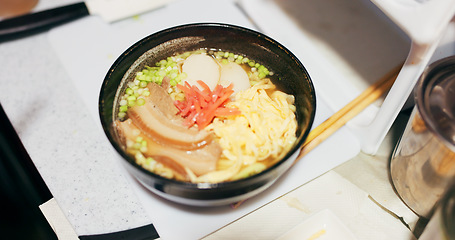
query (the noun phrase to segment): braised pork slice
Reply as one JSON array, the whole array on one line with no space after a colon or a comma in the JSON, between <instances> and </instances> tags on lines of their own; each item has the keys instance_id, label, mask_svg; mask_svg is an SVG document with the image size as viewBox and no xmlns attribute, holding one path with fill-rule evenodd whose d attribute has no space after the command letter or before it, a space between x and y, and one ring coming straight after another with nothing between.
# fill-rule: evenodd
<instances>
[{"instance_id":1,"label":"braised pork slice","mask_svg":"<svg viewBox=\"0 0 455 240\"><path fill-rule=\"evenodd\" d=\"M178 115L178 110L175 106L172 99L163 87L151 82L148 86L151 95L146 99L146 103L141 106L134 106L128 110L128 116L136 126L150 138L159 144L172 146L176 148L190 150L199 148L210 143L213 139L213 135L207 131L198 129L194 127L189 128L183 125L183 118Z\"/></svg>"},{"instance_id":2,"label":"braised pork slice","mask_svg":"<svg viewBox=\"0 0 455 240\"><path fill-rule=\"evenodd\" d=\"M134 142L139 137L147 141L147 147L145 152L143 152L144 156L153 158L157 161L168 167L173 169L180 174L184 176L186 175L185 167L189 169L198 176L205 174L216 169L216 164L221 154L221 149L219 145L215 140L199 148L191 150L186 150L175 148L169 145L159 143L142 132L139 129L131 119L126 119L128 120L121 122L117 120L116 124L122 137L128 139Z\"/></svg>"}]
</instances>

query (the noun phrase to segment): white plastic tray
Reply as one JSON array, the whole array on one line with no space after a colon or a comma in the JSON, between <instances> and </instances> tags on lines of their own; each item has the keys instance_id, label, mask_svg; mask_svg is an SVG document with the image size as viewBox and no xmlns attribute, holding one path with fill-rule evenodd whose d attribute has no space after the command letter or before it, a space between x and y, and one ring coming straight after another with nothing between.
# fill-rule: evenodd
<instances>
[{"instance_id":1,"label":"white plastic tray","mask_svg":"<svg viewBox=\"0 0 455 240\"><path fill-rule=\"evenodd\" d=\"M434 55L435 51L448 28L449 24L455 13L455 2L451 0L402 0L398 1L394 0L371 0L401 28L410 38L412 42L411 48L408 56L395 82L384 101L380 110L369 125L360 127L355 131L362 143L362 150L367 153L373 154L378 150L379 146L396 117L411 93L420 76Z\"/></svg>"},{"instance_id":2,"label":"white plastic tray","mask_svg":"<svg viewBox=\"0 0 455 240\"><path fill-rule=\"evenodd\" d=\"M190 1L182 0L171 4L161 9L130 19L109 25L95 17L89 17L52 30L48 35L50 43L61 61L80 97L87 107L102 132L97 108L99 89L110 66L121 53L134 43L144 37L159 30L176 25L194 22L221 22L239 25L255 29L255 27L242 12L231 0L194 0ZM162 239L198 239L247 214L261 206L332 169L340 164L345 162L359 153L360 149L356 137L345 128L342 128L301 160L284 176L273 186L254 198L247 201L235 210L227 207L205 209L183 206L163 200L142 187L125 169L121 168L123 174L119 178L125 177L151 219ZM322 99L318 99L316 115L314 126L319 124L334 113ZM67 205L71 207L71 199L61 199L56 192L54 196L65 213ZM69 216L70 221L78 221ZM114 163L121 160L113 159ZM103 175L97 176L102 179Z\"/></svg>"},{"instance_id":3,"label":"white plastic tray","mask_svg":"<svg viewBox=\"0 0 455 240\"><path fill-rule=\"evenodd\" d=\"M337 216L328 209L325 209L315 214L305 221L296 226L295 227L278 238L278 240L298 240L302 239L325 240L355 240L357 239L353 234L343 223Z\"/></svg>"}]
</instances>

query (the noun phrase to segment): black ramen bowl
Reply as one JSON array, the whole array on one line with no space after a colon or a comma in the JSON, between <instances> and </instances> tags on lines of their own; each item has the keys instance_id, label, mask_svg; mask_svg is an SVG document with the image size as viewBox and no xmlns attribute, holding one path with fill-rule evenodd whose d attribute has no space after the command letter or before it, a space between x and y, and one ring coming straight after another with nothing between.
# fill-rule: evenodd
<instances>
[{"instance_id":1,"label":"black ramen bowl","mask_svg":"<svg viewBox=\"0 0 455 240\"><path fill-rule=\"evenodd\" d=\"M225 205L249 198L263 191L275 182L284 172L288 170L298 155L301 147L309 132L315 116L316 98L313 84L308 73L297 57L282 45L264 34L242 27L224 24L208 23L177 26L154 33L136 43L124 52L114 63L107 74L102 85L99 100L99 112L103 128L107 137L115 149L121 155L125 167L139 182L156 194L174 202L196 206L210 206ZM121 94L126 87L126 83L135 78L135 73L142 70L146 65L151 66L156 62L178 52L196 50L202 48L218 49L245 55L270 69L279 80L274 82L278 89L295 96L296 116L298 123L297 134L297 140L289 152L274 165L260 173L240 180L220 183L190 183L164 178L145 169L136 163L134 157L127 154L113 125L117 115L115 107L118 103Z\"/></svg>"}]
</instances>

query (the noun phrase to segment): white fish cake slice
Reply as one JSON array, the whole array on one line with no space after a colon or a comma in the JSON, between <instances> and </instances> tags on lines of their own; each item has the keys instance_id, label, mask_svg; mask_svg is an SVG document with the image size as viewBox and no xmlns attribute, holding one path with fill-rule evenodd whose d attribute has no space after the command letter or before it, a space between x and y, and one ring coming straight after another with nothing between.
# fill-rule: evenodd
<instances>
[{"instance_id":1,"label":"white fish cake slice","mask_svg":"<svg viewBox=\"0 0 455 240\"><path fill-rule=\"evenodd\" d=\"M207 84L212 91L216 86L220 78L220 67L218 63L211 57L204 54L196 54L188 57L184 62L182 66L182 72L185 72L188 76L183 80L191 85L195 85L202 89L200 85L196 81L201 80Z\"/></svg>"},{"instance_id":2,"label":"white fish cake slice","mask_svg":"<svg viewBox=\"0 0 455 240\"><path fill-rule=\"evenodd\" d=\"M247 89L251 87L250 84L248 76L245 70L238 64L233 62L228 62L230 63L224 64L222 65L221 70L221 74L219 84L225 87L229 86L232 82L233 86L234 94L240 91L246 90Z\"/></svg>"}]
</instances>

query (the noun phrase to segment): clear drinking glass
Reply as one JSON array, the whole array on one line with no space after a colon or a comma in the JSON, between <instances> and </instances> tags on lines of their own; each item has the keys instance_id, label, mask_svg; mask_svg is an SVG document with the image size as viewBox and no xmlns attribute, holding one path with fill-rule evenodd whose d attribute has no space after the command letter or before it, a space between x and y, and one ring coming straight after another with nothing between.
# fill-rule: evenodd
<instances>
[{"instance_id":1,"label":"clear drinking glass","mask_svg":"<svg viewBox=\"0 0 455 240\"><path fill-rule=\"evenodd\" d=\"M447 190L455 176L455 55L434 62L425 70L416 86L415 93L415 99L416 103L405 130L394 151L390 163L390 175L396 192L408 207L420 216L429 219L433 213L435 207Z\"/></svg>"},{"instance_id":2,"label":"clear drinking glass","mask_svg":"<svg viewBox=\"0 0 455 240\"><path fill-rule=\"evenodd\" d=\"M451 240L455 239L455 189L453 185L441 201L437 209L427 225L419 239L420 240Z\"/></svg>"}]
</instances>

